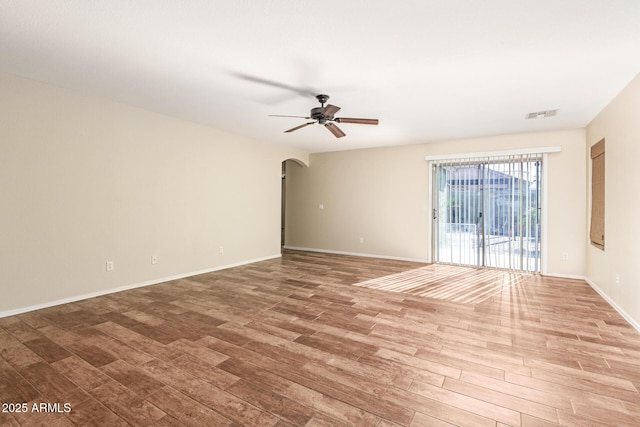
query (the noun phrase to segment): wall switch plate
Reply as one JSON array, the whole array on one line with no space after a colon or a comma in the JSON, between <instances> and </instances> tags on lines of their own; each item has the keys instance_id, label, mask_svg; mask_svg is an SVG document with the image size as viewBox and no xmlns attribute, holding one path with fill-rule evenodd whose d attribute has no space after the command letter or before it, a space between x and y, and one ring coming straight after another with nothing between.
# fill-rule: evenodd
<instances>
[{"instance_id":1,"label":"wall switch plate","mask_svg":"<svg viewBox=\"0 0 640 427\"><path fill-rule=\"evenodd\" d=\"M224 248L223 246L219 246L219 252L220 254L224 253Z\"/></svg>"},{"instance_id":2,"label":"wall switch plate","mask_svg":"<svg viewBox=\"0 0 640 427\"><path fill-rule=\"evenodd\" d=\"M158 263L158 259L157 256L151 256L151 264L156 264Z\"/></svg>"},{"instance_id":3,"label":"wall switch plate","mask_svg":"<svg viewBox=\"0 0 640 427\"><path fill-rule=\"evenodd\" d=\"M113 271L114 269L114 261L107 261L106 264L106 271Z\"/></svg>"}]
</instances>

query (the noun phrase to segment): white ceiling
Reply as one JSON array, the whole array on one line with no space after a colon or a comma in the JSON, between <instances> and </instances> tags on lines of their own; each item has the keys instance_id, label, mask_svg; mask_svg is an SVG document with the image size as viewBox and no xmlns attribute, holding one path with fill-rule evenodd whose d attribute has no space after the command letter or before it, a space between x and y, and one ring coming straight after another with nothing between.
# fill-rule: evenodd
<instances>
[{"instance_id":1,"label":"white ceiling","mask_svg":"<svg viewBox=\"0 0 640 427\"><path fill-rule=\"evenodd\" d=\"M584 127L640 70L640 0L323 0L0 0L0 70L218 128L251 138L315 152L414 143L501 134ZM301 95L298 91L330 94L330 103L343 107L337 116L379 118L379 126L340 124L348 136L338 139L316 124L286 135L283 131L306 121L302 119L266 117L270 114L306 115L318 103L311 95ZM525 114L548 109L559 109L556 117L525 121Z\"/></svg>"}]
</instances>

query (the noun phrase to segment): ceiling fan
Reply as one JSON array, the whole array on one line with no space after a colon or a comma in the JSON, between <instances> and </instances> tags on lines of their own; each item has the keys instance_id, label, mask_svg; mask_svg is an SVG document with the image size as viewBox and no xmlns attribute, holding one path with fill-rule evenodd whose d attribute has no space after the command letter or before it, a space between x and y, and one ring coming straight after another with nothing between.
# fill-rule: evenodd
<instances>
[{"instance_id":1,"label":"ceiling fan","mask_svg":"<svg viewBox=\"0 0 640 427\"><path fill-rule=\"evenodd\" d=\"M324 94L320 94L315 96L322 106L312 108L309 116L270 115L270 117L288 117L301 118L314 121L308 122L285 131L286 134L316 123L324 125L337 139L346 135L335 123L349 123L375 125L379 123L378 119L353 118L335 117L335 115L342 108L329 104L325 106L330 96Z\"/></svg>"}]
</instances>

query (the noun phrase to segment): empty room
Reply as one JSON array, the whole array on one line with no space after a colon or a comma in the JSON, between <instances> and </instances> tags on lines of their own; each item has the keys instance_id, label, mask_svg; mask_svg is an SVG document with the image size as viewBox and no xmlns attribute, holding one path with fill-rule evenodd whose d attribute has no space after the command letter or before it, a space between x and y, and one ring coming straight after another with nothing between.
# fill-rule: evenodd
<instances>
[{"instance_id":1,"label":"empty room","mask_svg":"<svg viewBox=\"0 0 640 427\"><path fill-rule=\"evenodd\" d=\"M640 426L640 214L640 38L640 4L637 0L445 1L259 1L217 0L152 1L0 0L0 426Z\"/></svg>"}]
</instances>

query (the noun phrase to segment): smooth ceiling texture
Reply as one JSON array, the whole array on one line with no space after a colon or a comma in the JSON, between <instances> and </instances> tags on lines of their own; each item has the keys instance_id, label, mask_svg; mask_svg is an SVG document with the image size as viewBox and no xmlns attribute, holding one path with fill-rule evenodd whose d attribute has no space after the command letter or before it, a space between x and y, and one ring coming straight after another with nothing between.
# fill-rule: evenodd
<instances>
[{"instance_id":1,"label":"smooth ceiling texture","mask_svg":"<svg viewBox=\"0 0 640 427\"><path fill-rule=\"evenodd\" d=\"M0 0L0 71L42 81L206 125L251 138L315 152L401 144L420 143L479 136L585 127L640 70L640 0L546 0L530 1L496 0L477 1L295 0L248 1L230 0L98 0ZM380 126L340 124L347 136L338 140L323 127L312 125L288 135L282 132L306 121L302 119L266 117L270 114L309 115L309 109L318 105L311 93L330 94L330 102L343 108L338 116L380 118ZM557 116L525 121L527 113L558 108Z\"/></svg>"}]
</instances>

